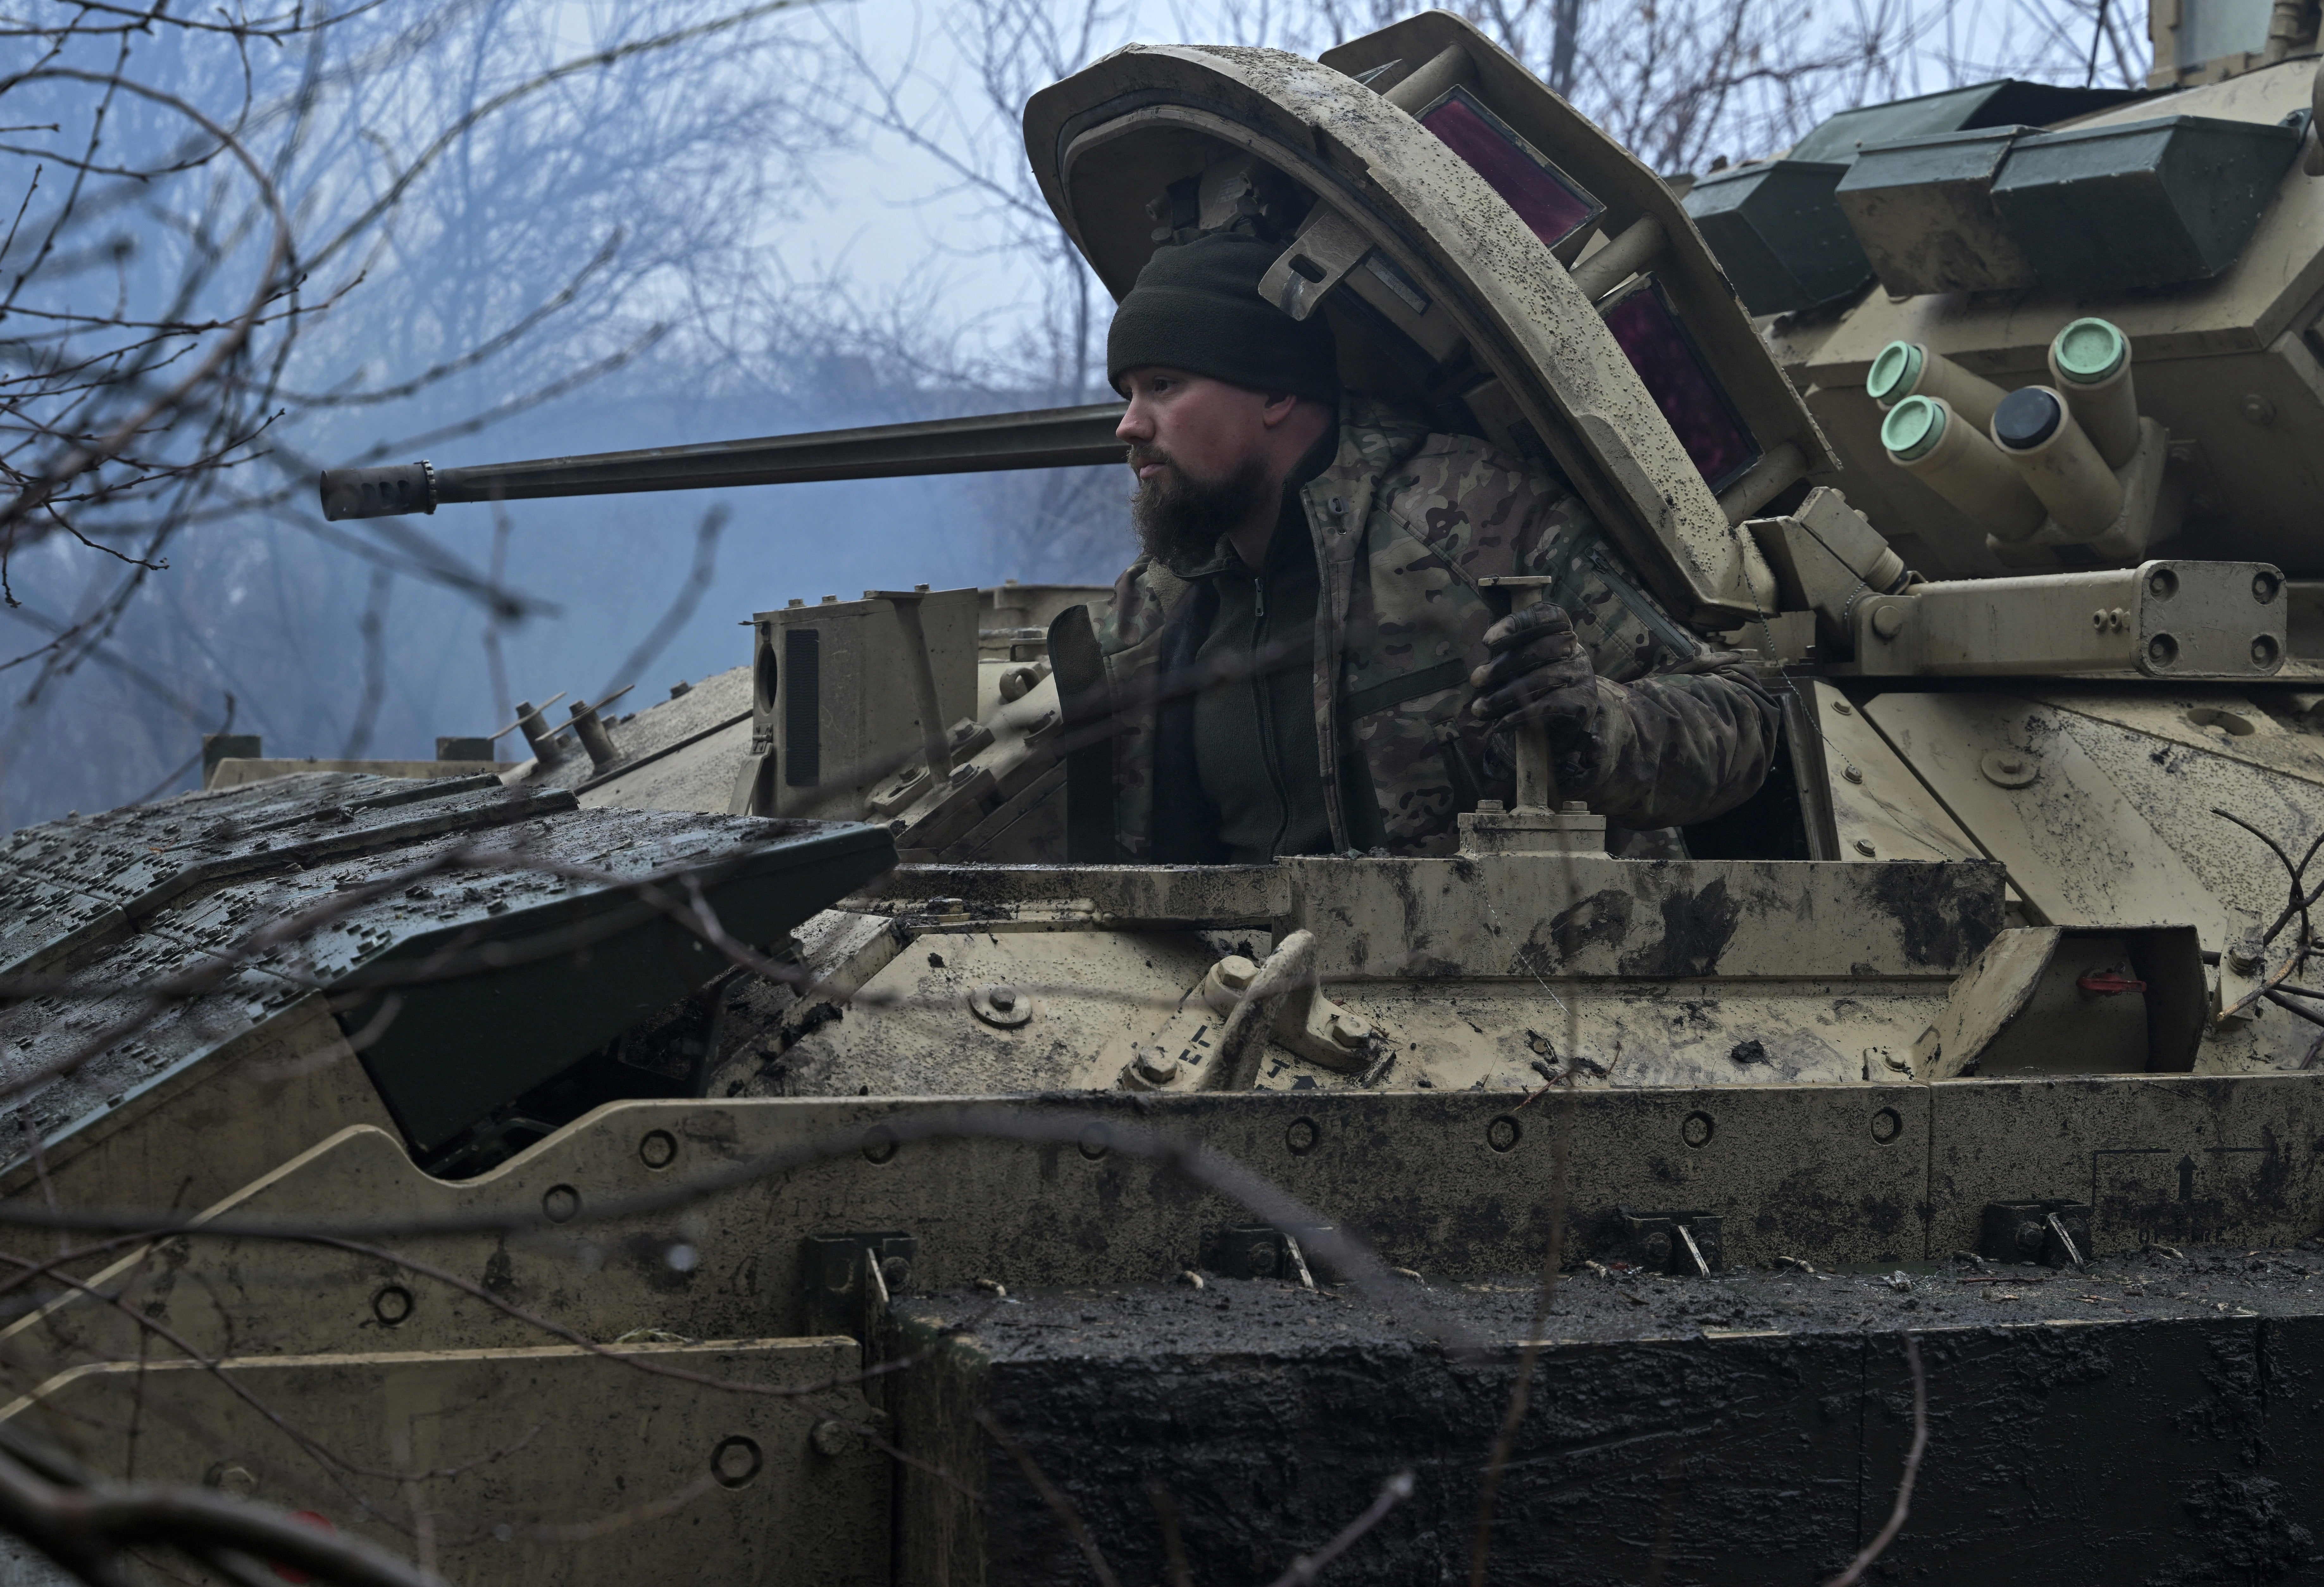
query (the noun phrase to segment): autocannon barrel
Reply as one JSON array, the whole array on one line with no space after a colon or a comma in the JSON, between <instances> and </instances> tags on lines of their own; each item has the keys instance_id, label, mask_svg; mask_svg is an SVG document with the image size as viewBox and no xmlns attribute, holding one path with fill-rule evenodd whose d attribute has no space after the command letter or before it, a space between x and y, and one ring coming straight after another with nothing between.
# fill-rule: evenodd
<instances>
[{"instance_id":1,"label":"autocannon barrel","mask_svg":"<svg viewBox=\"0 0 2324 1587\"><path fill-rule=\"evenodd\" d=\"M1104 464L1122 461L1125 448L1113 433L1123 410L1120 403L962 418L704 444L439 469L428 463L323 471L319 493L326 519L337 520L433 512L438 504Z\"/></svg>"}]
</instances>

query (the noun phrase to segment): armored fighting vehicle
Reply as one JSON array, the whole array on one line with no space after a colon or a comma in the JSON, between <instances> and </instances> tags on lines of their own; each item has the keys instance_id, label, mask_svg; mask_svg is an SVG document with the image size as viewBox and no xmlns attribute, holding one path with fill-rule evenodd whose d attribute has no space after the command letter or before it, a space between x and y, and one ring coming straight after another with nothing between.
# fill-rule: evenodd
<instances>
[{"instance_id":1,"label":"armored fighting vehicle","mask_svg":"<svg viewBox=\"0 0 2324 1587\"><path fill-rule=\"evenodd\" d=\"M1114 849L1099 590L899 588L757 610L747 662L644 709L521 707L529 761L432 779L222 760L200 794L15 834L0 879L1 1045L19 1130L0 1212L19 1227L0 1449L58 1494L130 1481L200 1485L217 1515L298 1511L459 1581L1267 1581L1777 1582L1874 1567L1934 1582L2277 1581L2314 1575L2324 1462L2310 1366L2324 1325L2308 1281L2324 1258L2324 994L2310 970L2324 824L2324 191L2314 7L2181 0L2153 15L2159 69L2140 92L1998 82L1838 115L1784 155L1676 181L1647 171L1463 21L1429 12L1308 59L1248 48L1126 48L1033 97L1025 144L1058 221L1117 295L1157 245L1231 227L1280 246L1261 295L1334 328L1345 381L1564 475L1672 642L1747 650L1784 709L1778 768L1739 809L1643 847L1553 794L1522 744L1516 800L1471 811L1443 853L1319 855L1244 868L1128 864ZM333 519L551 496L1116 461L1114 406L590 457L326 473ZM161 1536L179 1578L240 1579L221 1532Z\"/></svg>"}]
</instances>

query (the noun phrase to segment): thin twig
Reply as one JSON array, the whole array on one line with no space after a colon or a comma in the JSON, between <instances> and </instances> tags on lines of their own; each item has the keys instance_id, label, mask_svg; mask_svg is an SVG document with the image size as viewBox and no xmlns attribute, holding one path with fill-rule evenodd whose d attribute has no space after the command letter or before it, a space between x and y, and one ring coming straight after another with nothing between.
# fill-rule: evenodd
<instances>
[{"instance_id":1,"label":"thin twig","mask_svg":"<svg viewBox=\"0 0 2324 1587\"><path fill-rule=\"evenodd\" d=\"M1068 1497L1055 1486L1023 1447L1002 1428L987 1408L980 1407L973 1413L975 1420L1014 1461L1046 1504L1056 1515L1083 1554L1102 1587L1120 1587L1119 1581Z\"/></svg>"},{"instance_id":2,"label":"thin twig","mask_svg":"<svg viewBox=\"0 0 2324 1587\"><path fill-rule=\"evenodd\" d=\"M1162 1536L1171 1587L1193 1587L1193 1578L1178 1522L1176 1508L1158 1477L1148 1475L1147 1490L1157 1516Z\"/></svg>"},{"instance_id":3,"label":"thin twig","mask_svg":"<svg viewBox=\"0 0 2324 1587\"><path fill-rule=\"evenodd\" d=\"M1862 1580L1865 1571L1879 1557L1899 1534L1908 1516L1910 1502L1928 1441L1927 1391L1925 1374L1914 1334L1904 1333L1902 1341L1914 1385L1914 1432L1891 1513L1886 1525L1842 1573L1827 1583L1827 1587L1854 1587Z\"/></svg>"},{"instance_id":4,"label":"thin twig","mask_svg":"<svg viewBox=\"0 0 2324 1587\"><path fill-rule=\"evenodd\" d=\"M1371 1504L1313 1556L1297 1556L1270 1587L1303 1587L1314 1582L1319 1573L1382 1519L1396 1505L1409 1498L1415 1489L1415 1473L1409 1468L1388 1478Z\"/></svg>"}]
</instances>

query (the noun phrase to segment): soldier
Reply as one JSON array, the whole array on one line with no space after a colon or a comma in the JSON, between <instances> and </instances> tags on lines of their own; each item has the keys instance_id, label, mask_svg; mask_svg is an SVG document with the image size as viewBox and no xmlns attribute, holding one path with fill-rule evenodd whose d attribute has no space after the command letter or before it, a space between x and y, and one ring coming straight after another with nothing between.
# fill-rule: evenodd
<instances>
[{"instance_id":1,"label":"soldier","mask_svg":"<svg viewBox=\"0 0 2324 1587\"><path fill-rule=\"evenodd\" d=\"M1120 304L1108 337L1108 377L1130 403L1119 429L1139 484L1131 506L1144 553L1118 580L1111 611L1096 633L1112 738L1115 843L1123 860L1154 863L1263 863L1287 853L1453 852L1458 813L1514 795L1512 726L1533 722L1547 729L1558 798L1580 800L1630 833L1696 823L1731 808L1758 789L1771 761L1778 708L1734 655L1710 653L1640 588L1560 475L1469 436L1434 433L1417 417L1340 388L1332 332L1320 316L1296 322L1255 291L1279 247L1229 231L1159 249ZM1480 577L1554 576L1543 603L1495 622Z\"/></svg>"}]
</instances>

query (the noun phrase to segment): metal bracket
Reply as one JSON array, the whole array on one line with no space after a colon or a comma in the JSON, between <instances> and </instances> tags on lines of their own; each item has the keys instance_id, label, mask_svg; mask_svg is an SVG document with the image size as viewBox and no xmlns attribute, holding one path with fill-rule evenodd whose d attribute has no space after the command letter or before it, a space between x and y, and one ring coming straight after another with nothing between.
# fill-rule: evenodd
<instances>
[{"instance_id":1,"label":"metal bracket","mask_svg":"<svg viewBox=\"0 0 2324 1587\"><path fill-rule=\"evenodd\" d=\"M1312 1261L1295 1232L1264 1225L1235 1225L1211 1232L1203 1241L1201 1266L1223 1277L1248 1279L1278 1278L1314 1289L1323 1264ZM1323 1282L1334 1281L1336 1274L1323 1272Z\"/></svg>"},{"instance_id":2,"label":"metal bracket","mask_svg":"<svg viewBox=\"0 0 2324 1587\"><path fill-rule=\"evenodd\" d=\"M857 1339L871 1356L892 1295L908 1288L917 1255L917 1237L899 1232L817 1233L804 1237L802 1257L804 1332L810 1335L844 1335Z\"/></svg>"},{"instance_id":3,"label":"metal bracket","mask_svg":"<svg viewBox=\"0 0 2324 1587\"><path fill-rule=\"evenodd\" d=\"M1619 1208L1624 1259L1643 1270L1676 1277L1712 1277L1724 1270L1720 1215L1702 1211L1641 1212Z\"/></svg>"},{"instance_id":4,"label":"metal bracket","mask_svg":"<svg viewBox=\"0 0 2324 1587\"><path fill-rule=\"evenodd\" d=\"M1263 274L1258 287L1259 294L1296 320L1308 319L1325 296L1372 250L1373 243L1354 222L1321 202L1294 240Z\"/></svg>"},{"instance_id":5,"label":"metal bracket","mask_svg":"<svg viewBox=\"0 0 2324 1587\"><path fill-rule=\"evenodd\" d=\"M2034 1263L2054 1268L2081 1267L2091 1256L2090 1204L2061 1197L2031 1201L1987 1203L1985 1207L1978 1254L1989 1260L2006 1263Z\"/></svg>"}]
</instances>

